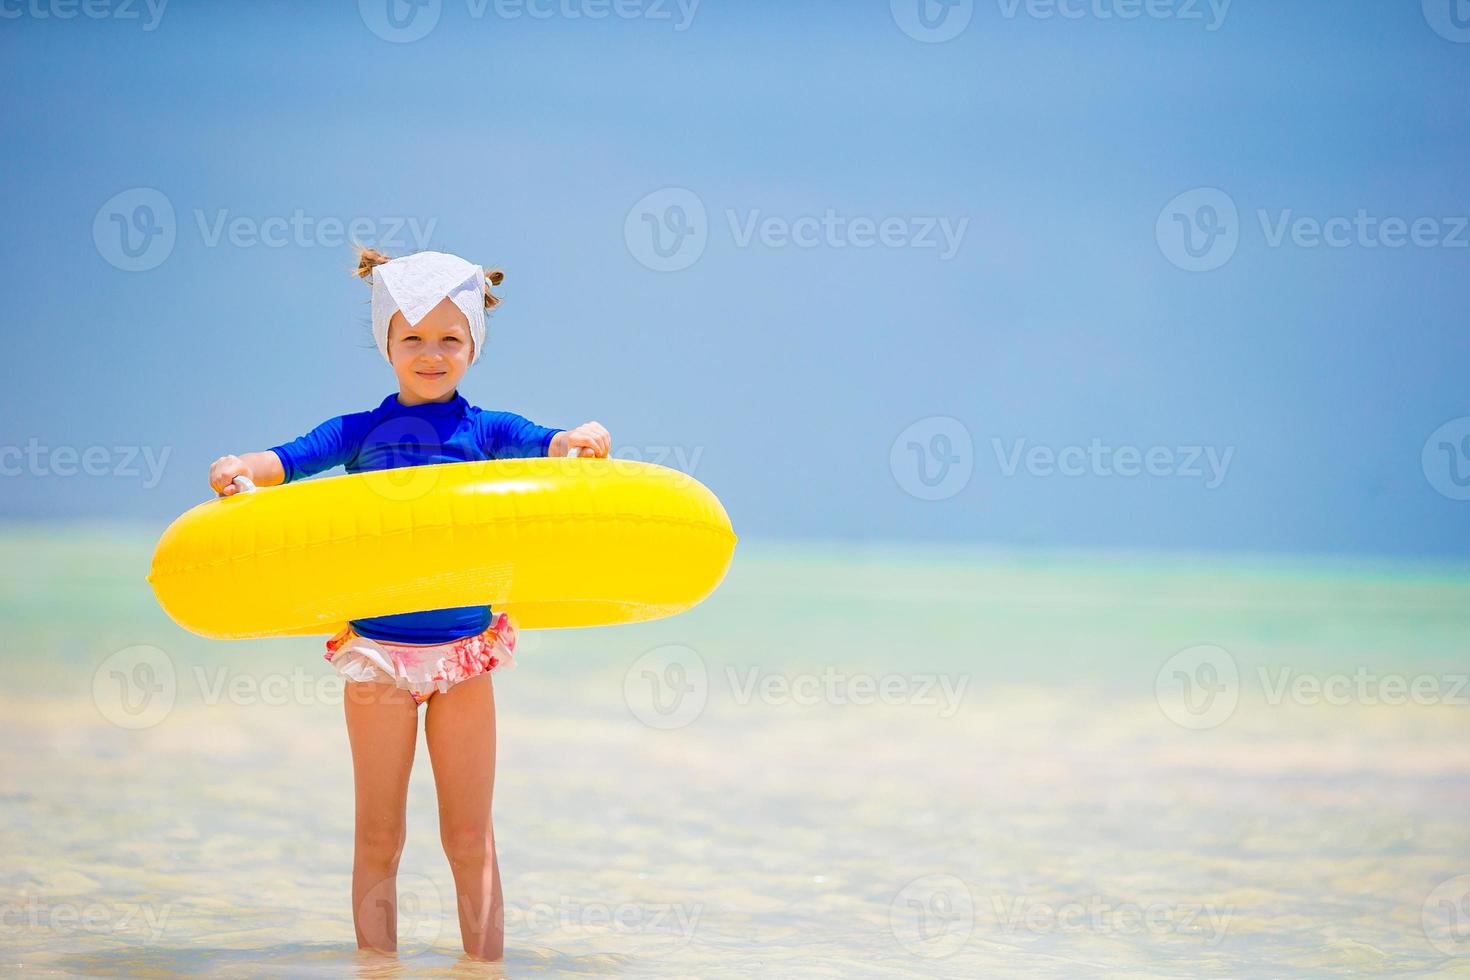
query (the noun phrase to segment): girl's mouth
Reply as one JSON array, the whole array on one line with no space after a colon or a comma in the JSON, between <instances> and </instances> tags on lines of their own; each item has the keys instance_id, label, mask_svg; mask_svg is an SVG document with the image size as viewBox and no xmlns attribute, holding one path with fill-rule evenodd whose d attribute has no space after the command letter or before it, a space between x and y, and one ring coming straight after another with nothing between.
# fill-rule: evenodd
<instances>
[{"instance_id":1,"label":"girl's mouth","mask_svg":"<svg viewBox=\"0 0 1470 980\"><path fill-rule=\"evenodd\" d=\"M448 373L445 371L429 371L422 370L415 372L421 377L430 380L437 380L442 378Z\"/></svg>"}]
</instances>

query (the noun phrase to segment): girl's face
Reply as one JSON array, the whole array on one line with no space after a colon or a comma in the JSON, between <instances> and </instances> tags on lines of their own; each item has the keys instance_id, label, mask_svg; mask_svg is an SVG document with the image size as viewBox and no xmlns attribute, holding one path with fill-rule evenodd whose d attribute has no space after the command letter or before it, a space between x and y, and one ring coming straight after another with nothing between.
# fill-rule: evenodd
<instances>
[{"instance_id":1,"label":"girl's face","mask_svg":"<svg viewBox=\"0 0 1470 980\"><path fill-rule=\"evenodd\" d=\"M466 317L450 299L446 298L411 328L400 311L394 313L389 324L388 353L400 387L400 401L409 404L450 400L469 364L474 351Z\"/></svg>"}]
</instances>

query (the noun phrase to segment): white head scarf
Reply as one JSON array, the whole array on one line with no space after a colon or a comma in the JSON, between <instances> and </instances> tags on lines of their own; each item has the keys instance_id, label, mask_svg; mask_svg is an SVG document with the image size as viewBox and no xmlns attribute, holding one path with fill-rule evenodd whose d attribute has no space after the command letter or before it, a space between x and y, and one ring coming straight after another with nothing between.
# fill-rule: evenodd
<instances>
[{"instance_id":1,"label":"white head scarf","mask_svg":"<svg viewBox=\"0 0 1470 980\"><path fill-rule=\"evenodd\" d=\"M455 255L430 251L422 251L388 261L375 267L371 272L373 281L371 308L373 334L380 352L389 360L388 345L389 323L394 312L402 312L409 326L413 326L447 297L463 312L468 322L473 345L472 364L481 356L485 334L484 299L485 276L481 267Z\"/></svg>"}]
</instances>

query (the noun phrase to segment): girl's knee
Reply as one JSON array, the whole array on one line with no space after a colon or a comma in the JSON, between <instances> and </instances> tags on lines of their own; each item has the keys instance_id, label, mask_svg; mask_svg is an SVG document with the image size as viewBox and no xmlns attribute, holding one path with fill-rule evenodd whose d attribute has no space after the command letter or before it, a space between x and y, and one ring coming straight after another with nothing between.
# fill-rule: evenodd
<instances>
[{"instance_id":1,"label":"girl's knee","mask_svg":"<svg viewBox=\"0 0 1470 980\"><path fill-rule=\"evenodd\" d=\"M380 826L359 829L355 836L356 853L359 860L387 867L396 867L406 840L406 828L402 825L396 826Z\"/></svg>"},{"instance_id":2,"label":"girl's knee","mask_svg":"<svg viewBox=\"0 0 1470 980\"><path fill-rule=\"evenodd\" d=\"M466 826L441 828L441 842L447 858L455 865L484 863L493 846L493 831L487 826L471 824Z\"/></svg>"}]
</instances>

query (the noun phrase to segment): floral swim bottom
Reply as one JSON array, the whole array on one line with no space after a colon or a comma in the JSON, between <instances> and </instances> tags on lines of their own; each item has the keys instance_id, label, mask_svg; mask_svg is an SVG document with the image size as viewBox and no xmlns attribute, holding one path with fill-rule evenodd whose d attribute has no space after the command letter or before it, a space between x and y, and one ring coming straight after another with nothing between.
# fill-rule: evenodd
<instances>
[{"instance_id":1,"label":"floral swim bottom","mask_svg":"<svg viewBox=\"0 0 1470 980\"><path fill-rule=\"evenodd\" d=\"M482 633L437 645L394 644L361 636L348 626L326 642L325 658L349 682L390 683L409 692L417 704L422 704L435 692L444 692L457 683L502 667L513 668L517 632L514 624L504 612L493 615L491 625Z\"/></svg>"}]
</instances>

